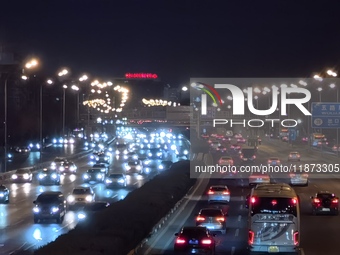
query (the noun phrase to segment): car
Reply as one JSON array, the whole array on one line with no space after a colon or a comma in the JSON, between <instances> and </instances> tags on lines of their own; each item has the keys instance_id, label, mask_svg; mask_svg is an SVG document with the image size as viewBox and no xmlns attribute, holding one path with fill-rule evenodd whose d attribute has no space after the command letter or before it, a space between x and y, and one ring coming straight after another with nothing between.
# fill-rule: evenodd
<instances>
[{"instance_id":1,"label":"car","mask_svg":"<svg viewBox=\"0 0 340 255\"><path fill-rule=\"evenodd\" d=\"M41 193L33 203L34 204L33 211L34 223L37 223L43 220L52 220L54 219L59 224L63 222L66 213L67 207L66 201L64 196L62 192L56 191L48 191Z\"/></svg>"},{"instance_id":2,"label":"car","mask_svg":"<svg viewBox=\"0 0 340 255\"><path fill-rule=\"evenodd\" d=\"M211 147L211 148L215 150L220 146L221 146L221 143L217 141L213 141L213 143L212 141L210 145Z\"/></svg>"},{"instance_id":3,"label":"car","mask_svg":"<svg viewBox=\"0 0 340 255\"><path fill-rule=\"evenodd\" d=\"M227 186L221 185L213 185L215 186L210 186L210 187L207 194L208 194L208 203L218 202L223 203L229 203L230 201L230 192Z\"/></svg>"},{"instance_id":4,"label":"car","mask_svg":"<svg viewBox=\"0 0 340 255\"><path fill-rule=\"evenodd\" d=\"M249 185L249 186L253 186L259 184L269 184L271 183L271 179L269 175L268 174L260 173L253 173L248 177Z\"/></svg>"},{"instance_id":5,"label":"car","mask_svg":"<svg viewBox=\"0 0 340 255\"><path fill-rule=\"evenodd\" d=\"M215 254L215 248L216 244L214 239L215 235L210 232L206 227L190 226L186 226L181 229L179 233L175 233L176 238L174 245L174 251L177 255L177 253L192 254L192 253L197 254Z\"/></svg>"},{"instance_id":6,"label":"car","mask_svg":"<svg viewBox=\"0 0 340 255\"><path fill-rule=\"evenodd\" d=\"M271 166L273 166L280 165L281 163L280 159L277 157L271 157L267 160L267 164Z\"/></svg>"},{"instance_id":7,"label":"car","mask_svg":"<svg viewBox=\"0 0 340 255\"><path fill-rule=\"evenodd\" d=\"M29 147L15 147L14 150L16 153L26 154L30 152L31 151Z\"/></svg>"},{"instance_id":8,"label":"car","mask_svg":"<svg viewBox=\"0 0 340 255\"><path fill-rule=\"evenodd\" d=\"M173 162L171 161L161 161L159 165L158 164L158 169L161 170L166 170L170 169L173 164Z\"/></svg>"},{"instance_id":9,"label":"car","mask_svg":"<svg viewBox=\"0 0 340 255\"><path fill-rule=\"evenodd\" d=\"M127 152L129 153L125 154L123 158L127 160L137 160L138 158L138 154L134 152Z\"/></svg>"},{"instance_id":10,"label":"car","mask_svg":"<svg viewBox=\"0 0 340 255\"><path fill-rule=\"evenodd\" d=\"M245 144L246 143L246 139L242 137L241 138L237 138L237 143Z\"/></svg>"},{"instance_id":11,"label":"car","mask_svg":"<svg viewBox=\"0 0 340 255\"><path fill-rule=\"evenodd\" d=\"M332 146L332 151L335 152L339 152L340 150L340 145L336 145L338 144Z\"/></svg>"},{"instance_id":12,"label":"car","mask_svg":"<svg viewBox=\"0 0 340 255\"><path fill-rule=\"evenodd\" d=\"M92 188L90 187L77 187L75 188L74 188L70 195L67 198L67 204L71 207L75 205L82 205L94 202L95 200L95 194Z\"/></svg>"},{"instance_id":13,"label":"car","mask_svg":"<svg viewBox=\"0 0 340 255\"><path fill-rule=\"evenodd\" d=\"M153 148L149 149L147 153L147 157L150 159L164 159L162 158L166 155L165 154L164 150L163 150L159 148Z\"/></svg>"},{"instance_id":14,"label":"car","mask_svg":"<svg viewBox=\"0 0 340 255\"><path fill-rule=\"evenodd\" d=\"M130 174L132 173L136 173L140 174L143 173L143 164L141 160L135 160L133 161L129 161L125 166L126 173Z\"/></svg>"},{"instance_id":15,"label":"car","mask_svg":"<svg viewBox=\"0 0 340 255\"><path fill-rule=\"evenodd\" d=\"M126 187L127 185L127 179L125 175L126 174L120 173L113 173L115 174L111 174L105 178L105 182L106 188L108 188L118 186Z\"/></svg>"},{"instance_id":16,"label":"car","mask_svg":"<svg viewBox=\"0 0 340 255\"><path fill-rule=\"evenodd\" d=\"M31 170L27 169L18 169L11 175L11 179L13 183L24 182L32 182L33 176Z\"/></svg>"},{"instance_id":17,"label":"car","mask_svg":"<svg viewBox=\"0 0 340 255\"><path fill-rule=\"evenodd\" d=\"M288 161L300 161L301 156L299 152L290 152L288 156Z\"/></svg>"},{"instance_id":18,"label":"car","mask_svg":"<svg viewBox=\"0 0 340 255\"><path fill-rule=\"evenodd\" d=\"M93 165L92 168L93 169L100 169L100 171L106 175L108 174L109 170L109 165L105 163L97 163Z\"/></svg>"},{"instance_id":19,"label":"car","mask_svg":"<svg viewBox=\"0 0 340 255\"><path fill-rule=\"evenodd\" d=\"M64 163L68 161L67 158L63 157L56 157L53 161L50 166L52 170L53 169L58 169L59 166Z\"/></svg>"},{"instance_id":20,"label":"car","mask_svg":"<svg viewBox=\"0 0 340 255\"><path fill-rule=\"evenodd\" d=\"M222 153L227 151L227 148L224 146L220 146L215 150L221 152Z\"/></svg>"},{"instance_id":21,"label":"car","mask_svg":"<svg viewBox=\"0 0 340 255\"><path fill-rule=\"evenodd\" d=\"M60 185L60 174L58 171L51 169L43 169L38 175L39 186L40 185Z\"/></svg>"},{"instance_id":22,"label":"car","mask_svg":"<svg viewBox=\"0 0 340 255\"><path fill-rule=\"evenodd\" d=\"M235 150L240 150L241 148L242 147L238 144L232 144L231 146L230 144L230 149Z\"/></svg>"},{"instance_id":23,"label":"car","mask_svg":"<svg viewBox=\"0 0 340 255\"><path fill-rule=\"evenodd\" d=\"M74 162L68 161L67 162L63 162L58 168L59 173L62 174L76 174L77 170L77 167Z\"/></svg>"},{"instance_id":24,"label":"car","mask_svg":"<svg viewBox=\"0 0 340 255\"><path fill-rule=\"evenodd\" d=\"M106 153L101 153L99 154L98 154L96 159L95 164L106 163L104 164L109 164L111 158L110 156L105 154Z\"/></svg>"},{"instance_id":25,"label":"car","mask_svg":"<svg viewBox=\"0 0 340 255\"><path fill-rule=\"evenodd\" d=\"M339 199L335 194L328 191L318 191L313 198L313 196L309 197L311 198L312 208L312 213L313 215L322 214L331 214L338 215L339 213Z\"/></svg>"},{"instance_id":26,"label":"car","mask_svg":"<svg viewBox=\"0 0 340 255\"><path fill-rule=\"evenodd\" d=\"M297 185L308 186L308 179L309 175L308 172L298 171L294 171L289 174L290 181L290 185Z\"/></svg>"},{"instance_id":27,"label":"car","mask_svg":"<svg viewBox=\"0 0 340 255\"><path fill-rule=\"evenodd\" d=\"M107 202L103 201L95 201L95 202L83 205L77 212L77 218L79 222L82 222L87 219L92 215L99 211L100 211L104 210L110 206L111 205Z\"/></svg>"},{"instance_id":28,"label":"car","mask_svg":"<svg viewBox=\"0 0 340 255\"><path fill-rule=\"evenodd\" d=\"M0 202L5 203L9 203L9 197L10 193L9 189L5 186L4 185L0 185Z\"/></svg>"},{"instance_id":29,"label":"car","mask_svg":"<svg viewBox=\"0 0 340 255\"><path fill-rule=\"evenodd\" d=\"M220 158L218 162L219 165L223 166L227 165L225 166L233 166L234 162L232 157L230 156L224 156L220 157Z\"/></svg>"},{"instance_id":30,"label":"car","mask_svg":"<svg viewBox=\"0 0 340 255\"><path fill-rule=\"evenodd\" d=\"M219 231L223 234L227 233L226 232L226 215L221 209L217 208L203 208L205 209L201 209L197 215L196 220L196 226L200 226L205 227L211 231Z\"/></svg>"},{"instance_id":31,"label":"car","mask_svg":"<svg viewBox=\"0 0 340 255\"><path fill-rule=\"evenodd\" d=\"M91 182L103 182L105 178L105 173L102 172L101 169L97 168L93 169L90 169L86 171L83 175L83 178L84 182L88 183Z\"/></svg>"}]
</instances>

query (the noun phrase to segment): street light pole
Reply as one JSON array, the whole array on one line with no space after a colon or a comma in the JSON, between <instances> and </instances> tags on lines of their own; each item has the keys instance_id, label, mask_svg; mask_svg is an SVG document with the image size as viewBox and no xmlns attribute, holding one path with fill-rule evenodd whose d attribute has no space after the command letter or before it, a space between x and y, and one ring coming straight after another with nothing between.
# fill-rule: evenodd
<instances>
[{"instance_id":1,"label":"street light pole","mask_svg":"<svg viewBox=\"0 0 340 255\"><path fill-rule=\"evenodd\" d=\"M40 142L39 141L40 147L39 162L42 163L42 159L43 141L43 121L42 123L43 117L43 86L44 85L40 84L40 117L39 124L40 134L39 138Z\"/></svg>"},{"instance_id":2,"label":"street light pole","mask_svg":"<svg viewBox=\"0 0 340 255\"><path fill-rule=\"evenodd\" d=\"M79 128L80 118L80 106L79 103L80 105L80 100L79 96L80 98L79 92L78 90L77 95L77 123L76 127Z\"/></svg>"},{"instance_id":3,"label":"street light pole","mask_svg":"<svg viewBox=\"0 0 340 255\"><path fill-rule=\"evenodd\" d=\"M4 103L5 107L4 113L5 117L4 138L4 154L5 152L4 159L4 168L3 172L6 172L7 170L7 89L8 77L6 77L4 87Z\"/></svg>"},{"instance_id":4,"label":"street light pole","mask_svg":"<svg viewBox=\"0 0 340 255\"><path fill-rule=\"evenodd\" d=\"M62 119L63 123L62 129L63 139L65 136L65 109L66 105L65 102L66 96L66 92L65 94L67 86L65 84L63 87L63 121Z\"/></svg>"}]
</instances>

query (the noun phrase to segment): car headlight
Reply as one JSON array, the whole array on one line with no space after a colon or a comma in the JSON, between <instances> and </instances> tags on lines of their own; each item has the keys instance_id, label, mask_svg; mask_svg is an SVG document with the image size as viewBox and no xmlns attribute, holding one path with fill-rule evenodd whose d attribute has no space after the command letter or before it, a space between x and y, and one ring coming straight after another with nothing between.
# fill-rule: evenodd
<instances>
[{"instance_id":1,"label":"car headlight","mask_svg":"<svg viewBox=\"0 0 340 255\"><path fill-rule=\"evenodd\" d=\"M86 147L90 146L89 145L88 141L87 143L86 141L84 145L86 146L84 147Z\"/></svg>"},{"instance_id":2,"label":"car headlight","mask_svg":"<svg viewBox=\"0 0 340 255\"><path fill-rule=\"evenodd\" d=\"M4 197L6 195L4 193L0 193L0 197Z\"/></svg>"},{"instance_id":3,"label":"car headlight","mask_svg":"<svg viewBox=\"0 0 340 255\"><path fill-rule=\"evenodd\" d=\"M92 195L87 195L89 196L86 196L85 200L88 202L92 202L93 198Z\"/></svg>"},{"instance_id":4,"label":"car headlight","mask_svg":"<svg viewBox=\"0 0 340 255\"><path fill-rule=\"evenodd\" d=\"M152 155L152 153L148 153L148 156L151 157Z\"/></svg>"},{"instance_id":5,"label":"car headlight","mask_svg":"<svg viewBox=\"0 0 340 255\"><path fill-rule=\"evenodd\" d=\"M124 159L127 159L129 157L126 155L124 155Z\"/></svg>"},{"instance_id":6,"label":"car headlight","mask_svg":"<svg viewBox=\"0 0 340 255\"><path fill-rule=\"evenodd\" d=\"M188 153L188 150L184 150L183 153L185 155L189 154Z\"/></svg>"},{"instance_id":7,"label":"car headlight","mask_svg":"<svg viewBox=\"0 0 340 255\"><path fill-rule=\"evenodd\" d=\"M150 173L150 168L146 168L145 171L145 173Z\"/></svg>"},{"instance_id":8,"label":"car headlight","mask_svg":"<svg viewBox=\"0 0 340 255\"><path fill-rule=\"evenodd\" d=\"M33 210L33 212L38 213L40 212L40 209L38 207L34 207Z\"/></svg>"},{"instance_id":9,"label":"car headlight","mask_svg":"<svg viewBox=\"0 0 340 255\"><path fill-rule=\"evenodd\" d=\"M59 211L59 208L57 207L52 207L51 210L54 214L55 213Z\"/></svg>"},{"instance_id":10,"label":"car headlight","mask_svg":"<svg viewBox=\"0 0 340 255\"><path fill-rule=\"evenodd\" d=\"M106 178L105 183L112 183L112 180L111 179L107 179Z\"/></svg>"},{"instance_id":11,"label":"car headlight","mask_svg":"<svg viewBox=\"0 0 340 255\"><path fill-rule=\"evenodd\" d=\"M19 177L15 174L13 174L11 178L13 179L17 179Z\"/></svg>"},{"instance_id":12,"label":"car headlight","mask_svg":"<svg viewBox=\"0 0 340 255\"><path fill-rule=\"evenodd\" d=\"M36 144L37 149L40 149L40 144Z\"/></svg>"},{"instance_id":13,"label":"car headlight","mask_svg":"<svg viewBox=\"0 0 340 255\"><path fill-rule=\"evenodd\" d=\"M132 168L128 165L126 165L126 170L130 170Z\"/></svg>"},{"instance_id":14,"label":"car headlight","mask_svg":"<svg viewBox=\"0 0 340 255\"><path fill-rule=\"evenodd\" d=\"M65 169L65 167L61 166L59 167L59 171L64 171Z\"/></svg>"},{"instance_id":15,"label":"car headlight","mask_svg":"<svg viewBox=\"0 0 340 255\"><path fill-rule=\"evenodd\" d=\"M88 174L84 174L83 178L84 176L84 179L88 179L89 177L89 175Z\"/></svg>"},{"instance_id":16,"label":"car headlight","mask_svg":"<svg viewBox=\"0 0 340 255\"><path fill-rule=\"evenodd\" d=\"M94 155L91 155L90 158L93 159L94 159Z\"/></svg>"},{"instance_id":17,"label":"car headlight","mask_svg":"<svg viewBox=\"0 0 340 255\"><path fill-rule=\"evenodd\" d=\"M97 174L97 178L100 179L104 176L101 174Z\"/></svg>"},{"instance_id":18,"label":"car headlight","mask_svg":"<svg viewBox=\"0 0 340 255\"><path fill-rule=\"evenodd\" d=\"M137 166L136 167L137 170L141 170L141 166L139 165Z\"/></svg>"},{"instance_id":19,"label":"car headlight","mask_svg":"<svg viewBox=\"0 0 340 255\"><path fill-rule=\"evenodd\" d=\"M118 150L116 150L116 154L119 155L120 153L120 151Z\"/></svg>"},{"instance_id":20,"label":"car headlight","mask_svg":"<svg viewBox=\"0 0 340 255\"><path fill-rule=\"evenodd\" d=\"M27 173L23 175L24 180L25 179L29 179L30 175L29 177L29 173L28 175Z\"/></svg>"},{"instance_id":21,"label":"car headlight","mask_svg":"<svg viewBox=\"0 0 340 255\"><path fill-rule=\"evenodd\" d=\"M31 142L29 145L30 148L33 148L33 144Z\"/></svg>"},{"instance_id":22,"label":"car headlight","mask_svg":"<svg viewBox=\"0 0 340 255\"><path fill-rule=\"evenodd\" d=\"M159 165L159 167L158 168L162 170L164 169L164 166L163 165Z\"/></svg>"},{"instance_id":23,"label":"car headlight","mask_svg":"<svg viewBox=\"0 0 340 255\"><path fill-rule=\"evenodd\" d=\"M118 180L118 184L119 183L123 184L125 182L123 178L121 178Z\"/></svg>"},{"instance_id":24,"label":"car headlight","mask_svg":"<svg viewBox=\"0 0 340 255\"><path fill-rule=\"evenodd\" d=\"M53 139L53 142L54 144L58 142L57 141L56 139ZM33 147L33 146L32 145L32 147Z\"/></svg>"},{"instance_id":25,"label":"car headlight","mask_svg":"<svg viewBox=\"0 0 340 255\"><path fill-rule=\"evenodd\" d=\"M51 165L52 168L54 166L55 168L56 164L55 162L52 162Z\"/></svg>"},{"instance_id":26,"label":"car headlight","mask_svg":"<svg viewBox=\"0 0 340 255\"><path fill-rule=\"evenodd\" d=\"M126 154L129 152L126 150L125 149L123 153Z\"/></svg>"},{"instance_id":27,"label":"car headlight","mask_svg":"<svg viewBox=\"0 0 340 255\"><path fill-rule=\"evenodd\" d=\"M56 179L58 177L57 174L53 174L50 176L54 179Z\"/></svg>"},{"instance_id":28,"label":"car headlight","mask_svg":"<svg viewBox=\"0 0 340 255\"><path fill-rule=\"evenodd\" d=\"M43 174L39 174L38 177L40 179L42 179L46 176Z\"/></svg>"},{"instance_id":29,"label":"car headlight","mask_svg":"<svg viewBox=\"0 0 340 255\"><path fill-rule=\"evenodd\" d=\"M68 196L67 201L70 202L70 203L75 201L75 197L73 195L69 195L71 196Z\"/></svg>"},{"instance_id":30,"label":"car headlight","mask_svg":"<svg viewBox=\"0 0 340 255\"><path fill-rule=\"evenodd\" d=\"M74 139L71 138L69 141L69 143L74 144L75 140L74 142Z\"/></svg>"},{"instance_id":31,"label":"car headlight","mask_svg":"<svg viewBox=\"0 0 340 255\"><path fill-rule=\"evenodd\" d=\"M78 220L82 220L86 218L86 214L83 212L79 212L77 215Z\"/></svg>"},{"instance_id":32,"label":"car headlight","mask_svg":"<svg viewBox=\"0 0 340 255\"><path fill-rule=\"evenodd\" d=\"M7 154L8 158L12 158L13 157L12 154L8 154L8 156Z\"/></svg>"}]
</instances>

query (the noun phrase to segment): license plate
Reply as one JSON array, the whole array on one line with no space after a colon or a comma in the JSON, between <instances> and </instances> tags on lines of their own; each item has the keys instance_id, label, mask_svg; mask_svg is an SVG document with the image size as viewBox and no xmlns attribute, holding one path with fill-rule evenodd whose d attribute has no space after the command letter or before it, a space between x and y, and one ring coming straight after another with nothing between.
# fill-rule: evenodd
<instances>
[{"instance_id":1,"label":"license plate","mask_svg":"<svg viewBox=\"0 0 340 255\"><path fill-rule=\"evenodd\" d=\"M189 244L198 244L198 240L189 240Z\"/></svg>"},{"instance_id":2,"label":"license plate","mask_svg":"<svg viewBox=\"0 0 340 255\"><path fill-rule=\"evenodd\" d=\"M209 226L206 228L210 229L214 229L216 227L212 226Z\"/></svg>"},{"instance_id":3,"label":"license plate","mask_svg":"<svg viewBox=\"0 0 340 255\"><path fill-rule=\"evenodd\" d=\"M262 181L262 178L257 178L257 181Z\"/></svg>"},{"instance_id":4,"label":"license plate","mask_svg":"<svg viewBox=\"0 0 340 255\"><path fill-rule=\"evenodd\" d=\"M268 253L278 253L279 251L279 247L275 246L269 246L268 251Z\"/></svg>"},{"instance_id":5,"label":"license plate","mask_svg":"<svg viewBox=\"0 0 340 255\"><path fill-rule=\"evenodd\" d=\"M322 211L330 211L330 208L322 208Z\"/></svg>"}]
</instances>

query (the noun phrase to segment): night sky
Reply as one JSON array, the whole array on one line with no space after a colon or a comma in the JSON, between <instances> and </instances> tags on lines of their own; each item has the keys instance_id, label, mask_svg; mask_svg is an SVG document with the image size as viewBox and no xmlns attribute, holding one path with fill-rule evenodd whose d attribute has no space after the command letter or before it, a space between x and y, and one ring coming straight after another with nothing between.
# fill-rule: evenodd
<instances>
[{"instance_id":1,"label":"night sky","mask_svg":"<svg viewBox=\"0 0 340 255\"><path fill-rule=\"evenodd\" d=\"M215 1L211 0L199 1L162 1L118 1L84 0L44 1L2 1L0 17L0 43L6 48L11 48L23 55L33 53L42 59L46 72L53 72L61 66L68 66L76 73L87 72L100 77L121 77L127 72L150 72L157 73L163 81L178 85L188 82L190 77L285 77L294 76L308 77L314 72L329 67L338 68L340 56L339 11L340 1L318 1L318 4L308 1Z\"/></svg>"}]
</instances>

